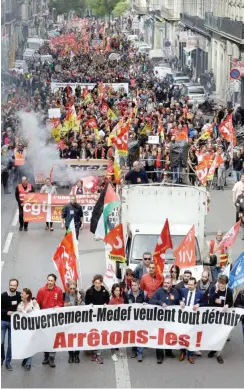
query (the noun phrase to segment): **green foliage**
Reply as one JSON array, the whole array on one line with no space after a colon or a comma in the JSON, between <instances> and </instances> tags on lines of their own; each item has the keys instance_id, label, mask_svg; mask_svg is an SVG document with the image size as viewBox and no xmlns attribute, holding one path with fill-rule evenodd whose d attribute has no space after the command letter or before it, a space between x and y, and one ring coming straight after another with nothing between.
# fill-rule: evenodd
<instances>
[{"instance_id":1,"label":"green foliage","mask_svg":"<svg viewBox=\"0 0 244 389\"><path fill-rule=\"evenodd\" d=\"M118 2L113 11L113 14L116 16L120 16L129 9L129 5L130 5L129 1L125 0L122 0Z\"/></svg>"},{"instance_id":2,"label":"green foliage","mask_svg":"<svg viewBox=\"0 0 244 389\"><path fill-rule=\"evenodd\" d=\"M120 0L87 0L87 7L91 9L93 15L102 17L100 16L110 15L113 11L118 3L120 3Z\"/></svg>"},{"instance_id":3,"label":"green foliage","mask_svg":"<svg viewBox=\"0 0 244 389\"><path fill-rule=\"evenodd\" d=\"M77 15L79 16L83 16L84 11L86 7L86 1L84 0L50 0L49 2L49 6L50 12L52 12L52 8L55 8L56 10L57 15L63 14L67 13L68 15L69 11L74 10Z\"/></svg>"}]
</instances>

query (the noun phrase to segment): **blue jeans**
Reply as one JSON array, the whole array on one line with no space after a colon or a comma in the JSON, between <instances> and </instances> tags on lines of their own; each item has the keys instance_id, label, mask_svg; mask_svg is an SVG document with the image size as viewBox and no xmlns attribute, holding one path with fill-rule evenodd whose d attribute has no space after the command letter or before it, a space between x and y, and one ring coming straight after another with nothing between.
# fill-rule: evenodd
<instances>
[{"instance_id":1,"label":"blue jeans","mask_svg":"<svg viewBox=\"0 0 244 389\"><path fill-rule=\"evenodd\" d=\"M235 182L235 183L239 181L240 181L241 172L239 171L237 171L233 170L232 172L232 176Z\"/></svg>"},{"instance_id":2,"label":"blue jeans","mask_svg":"<svg viewBox=\"0 0 244 389\"><path fill-rule=\"evenodd\" d=\"M4 348L6 332L8 331L8 345L6 359L6 364L10 363L12 358L11 347L11 323L7 321L1 321L1 357L2 361L5 360L5 352Z\"/></svg>"},{"instance_id":3,"label":"blue jeans","mask_svg":"<svg viewBox=\"0 0 244 389\"><path fill-rule=\"evenodd\" d=\"M141 347L132 347L132 352L138 355L143 355L143 348Z\"/></svg>"},{"instance_id":4,"label":"blue jeans","mask_svg":"<svg viewBox=\"0 0 244 389\"><path fill-rule=\"evenodd\" d=\"M179 183L180 175L180 167L174 167L173 170L173 183L175 184Z\"/></svg>"},{"instance_id":5,"label":"blue jeans","mask_svg":"<svg viewBox=\"0 0 244 389\"><path fill-rule=\"evenodd\" d=\"M25 363L26 366L31 366L32 362L32 357L27 357L29 358L24 358L23 363Z\"/></svg>"}]
</instances>

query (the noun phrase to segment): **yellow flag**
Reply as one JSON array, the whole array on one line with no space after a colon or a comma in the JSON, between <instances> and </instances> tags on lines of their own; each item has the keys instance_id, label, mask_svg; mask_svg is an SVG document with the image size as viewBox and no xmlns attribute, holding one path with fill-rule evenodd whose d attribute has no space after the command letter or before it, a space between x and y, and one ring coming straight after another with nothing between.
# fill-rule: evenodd
<instances>
[{"instance_id":1,"label":"yellow flag","mask_svg":"<svg viewBox=\"0 0 244 389\"><path fill-rule=\"evenodd\" d=\"M114 175L115 183L118 184L120 183L121 176L120 161L120 156L119 156L117 148L116 148L115 152L114 165Z\"/></svg>"},{"instance_id":2,"label":"yellow flag","mask_svg":"<svg viewBox=\"0 0 244 389\"><path fill-rule=\"evenodd\" d=\"M113 120L117 118L117 117L113 110L109 108L107 112L107 117L108 119L112 119Z\"/></svg>"},{"instance_id":3,"label":"yellow flag","mask_svg":"<svg viewBox=\"0 0 244 389\"><path fill-rule=\"evenodd\" d=\"M58 127L54 127L51 132L52 136L55 141L55 142L59 142L60 140L60 129Z\"/></svg>"},{"instance_id":4,"label":"yellow flag","mask_svg":"<svg viewBox=\"0 0 244 389\"><path fill-rule=\"evenodd\" d=\"M86 105L90 104L93 100L91 93L87 93L84 99L84 104Z\"/></svg>"},{"instance_id":5,"label":"yellow flag","mask_svg":"<svg viewBox=\"0 0 244 389\"><path fill-rule=\"evenodd\" d=\"M151 131L152 129L151 125L148 123L147 123L140 132L140 135L146 135L147 131Z\"/></svg>"},{"instance_id":6,"label":"yellow flag","mask_svg":"<svg viewBox=\"0 0 244 389\"><path fill-rule=\"evenodd\" d=\"M100 140L100 136L99 133L98 128L93 128L95 135L96 140L100 141L98 140Z\"/></svg>"},{"instance_id":7,"label":"yellow flag","mask_svg":"<svg viewBox=\"0 0 244 389\"><path fill-rule=\"evenodd\" d=\"M75 119L74 122L74 126L72 127L73 129L73 131L78 132L80 131L80 120Z\"/></svg>"}]
</instances>

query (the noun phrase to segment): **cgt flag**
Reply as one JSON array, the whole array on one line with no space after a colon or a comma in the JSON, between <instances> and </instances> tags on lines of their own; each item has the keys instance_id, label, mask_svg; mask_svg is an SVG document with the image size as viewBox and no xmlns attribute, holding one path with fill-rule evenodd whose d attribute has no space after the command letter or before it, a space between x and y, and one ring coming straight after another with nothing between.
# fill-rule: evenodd
<instances>
[{"instance_id":1,"label":"cgt flag","mask_svg":"<svg viewBox=\"0 0 244 389\"><path fill-rule=\"evenodd\" d=\"M72 231L72 228L69 229L65 236L62 240L55 253L53 257L53 261L56 268L59 271L61 280L65 291L67 287L67 282L71 280L78 280L78 275L76 259L76 245L75 238Z\"/></svg>"},{"instance_id":2,"label":"cgt flag","mask_svg":"<svg viewBox=\"0 0 244 389\"><path fill-rule=\"evenodd\" d=\"M236 260L230 272L228 286L232 289L234 289L244 284L244 252L241 253L241 254Z\"/></svg>"},{"instance_id":3,"label":"cgt flag","mask_svg":"<svg viewBox=\"0 0 244 389\"><path fill-rule=\"evenodd\" d=\"M153 257L155 265L156 273L156 277L158 280L162 280L165 260L165 255L164 255L167 249L172 248L173 248L172 241L169 228L169 223L167 218L164 225L164 226L158 239L158 241L154 251Z\"/></svg>"},{"instance_id":4,"label":"cgt flag","mask_svg":"<svg viewBox=\"0 0 244 389\"><path fill-rule=\"evenodd\" d=\"M104 238L104 242L110 245L111 249L109 254L109 258L114 261L119 262L126 262L125 255L124 241L123 234L123 229L122 224L117 225L119 226L113 228Z\"/></svg>"},{"instance_id":5,"label":"cgt flag","mask_svg":"<svg viewBox=\"0 0 244 389\"><path fill-rule=\"evenodd\" d=\"M239 229L241 224L241 220L239 220L224 236L218 247L216 248L215 252L220 250L225 249L225 250L231 247L235 242Z\"/></svg>"},{"instance_id":6,"label":"cgt flag","mask_svg":"<svg viewBox=\"0 0 244 389\"><path fill-rule=\"evenodd\" d=\"M176 259L174 264L177 265L181 270L181 268L194 266L196 265L196 259L195 238L195 229L194 224L188 233L184 238L179 245L173 252L174 256Z\"/></svg>"}]
</instances>

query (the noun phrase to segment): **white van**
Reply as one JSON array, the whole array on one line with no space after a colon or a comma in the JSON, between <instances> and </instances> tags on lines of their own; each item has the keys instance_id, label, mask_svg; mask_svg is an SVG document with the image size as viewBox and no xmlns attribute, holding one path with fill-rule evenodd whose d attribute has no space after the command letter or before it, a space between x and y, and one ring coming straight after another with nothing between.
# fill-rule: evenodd
<instances>
[{"instance_id":1,"label":"white van","mask_svg":"<svg viewBox=\"0 0 244 389\"><path fill-rule=\"evenodd\" d=\"M45 62L46 61L50 63L53 62L53 58L52 55L48 54L44 54L46 55L42 55L40 56L41 62Z\"/></svg>"},{"instance_id":2,"label":"white van","mask_svg":"<svg viewBox=\"0 0 244 389\"><path fill-rule=\"evenodd\" d=\"M33 49L26 49L23 54L23 60L25 61L30 59L34 57L35 53L35 50Z\"/></svg>"},{"instance_id":3,"label":"white van","mask_svg":"<svg viewBox=\"0 0 244 389\"><path fill-rule=\"evenodd\" d=\"M28 38L27 43L28 48L34 50L39 50L42 45L43 47L44 41L44 40L40 38L36 38L32 37L34 38Z\"/></svg>"}]
</instances>

